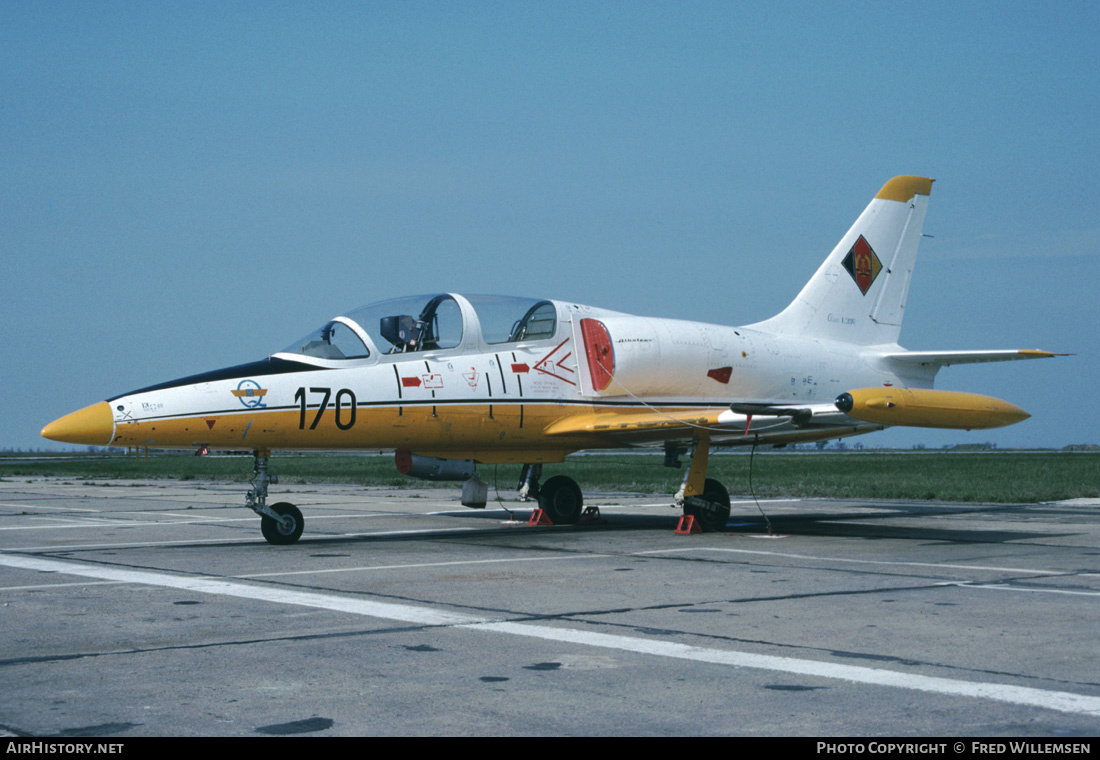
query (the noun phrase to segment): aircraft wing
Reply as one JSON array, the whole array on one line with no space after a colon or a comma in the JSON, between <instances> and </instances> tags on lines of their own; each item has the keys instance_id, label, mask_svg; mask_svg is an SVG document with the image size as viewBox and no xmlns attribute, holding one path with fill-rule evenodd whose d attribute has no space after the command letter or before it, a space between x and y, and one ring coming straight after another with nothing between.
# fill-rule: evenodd
<instances>
[{"instance_id":1,"label":"aircraft wing","mask_svg":"<svg viewBox=\"0 0 1100 760\"><path fill-rule=\"evenodd\" d=\"M1025 350L944 351L908 351L883 354L883 358L903 364L934 366L947 366L959 364L984 363L1026 359L1049 358L1066 355L1039 350Z\"/></svg>"},{"instance_id":2,"label":"aircraft wing","mask_svg":"<svg viewBox=\"0 0 1100 760\"><path fill-rule=\"evenodd\" d=\"M646 409L615 410L571 417L554 422L545 429L545 434L554 437L594 436L618 442L624 445L646 445L679 440L688 441L696 435L696 431L706 431L713 442L751 442L758 437L769 442L780 442L785 438L792 440L808 440L821 437L824 430L840 427L850 430L863 426L838 410L834 404L798 404L756 400L736 401L725 408L664 410Z\"/></svg>"},{"instance_id":3,"label":"aircraft wing","mask_svg":"<svg viewBox=\"0 0 1100 760\"><path fill-rule=\"evenodd\" d=\"M718 426L718 417L724 412L723 408L710 410L646 411L613 411L568 417L551 424L544 431L547 435L556 436L599 434L663 433L676 430L685 430L695 427L711 428Z\"/></svg>"}]
</instances>

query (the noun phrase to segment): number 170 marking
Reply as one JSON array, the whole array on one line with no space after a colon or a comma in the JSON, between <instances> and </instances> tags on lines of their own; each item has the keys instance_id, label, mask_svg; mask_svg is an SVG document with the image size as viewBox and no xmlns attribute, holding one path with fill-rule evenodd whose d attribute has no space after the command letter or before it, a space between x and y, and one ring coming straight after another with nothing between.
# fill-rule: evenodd
<instances>
[{"instance_id":1,"label":"number 170 marking","mask_svg":"<svg viewBox=\"0 0 1100 760\"><path fill-rule=\"evenodd\" d=\"M348 430L355 424L356 416L356 396L350 389L341 389L336 392L334 414L336 426L341 430ZM321 394L322 398L317 406L317 411L309 427L310 431L316 429L333 397L331 388L311 387L308 390L310 394ZM307 390L304 386L296 390L294 398L299 404L300 414L299 429L304 430L306 426ZM346 410L348 419L344 420Z\"/></svg>"}]
</instances>

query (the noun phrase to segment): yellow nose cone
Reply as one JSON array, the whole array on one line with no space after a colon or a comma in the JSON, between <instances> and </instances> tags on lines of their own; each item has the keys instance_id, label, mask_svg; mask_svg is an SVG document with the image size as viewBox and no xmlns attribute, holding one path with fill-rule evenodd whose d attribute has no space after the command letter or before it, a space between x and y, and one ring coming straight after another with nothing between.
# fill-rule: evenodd
<instances>
[{"instance_id":1,"label":"yellow nose cone","mask_svg":"<svg viewBox=\"0 0 1100 760\"><path fill-rule=\"evenodd\" d=\"M114 437L114 424L112 411L108 403L101 401L57 419L42 429L41 436L52 440L68 443L107 446Z\"/></svg>"}]
</instances>

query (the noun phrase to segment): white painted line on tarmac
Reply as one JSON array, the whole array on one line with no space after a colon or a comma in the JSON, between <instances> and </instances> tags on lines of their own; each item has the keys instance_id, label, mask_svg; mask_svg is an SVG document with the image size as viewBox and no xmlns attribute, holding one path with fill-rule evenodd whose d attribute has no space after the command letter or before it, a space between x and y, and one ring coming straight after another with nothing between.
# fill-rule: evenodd
<instances>
[{"instance_id":1,"label":"white painted line on tarmac","mask_svg":"<svg viewBox=\"0 0 1100 760\"><path fill-rule=\"evenodd\" d=\"M500 514L504 513L511 514L517 512L526 512L537 508L537 505L533 507L529 506L519 507L515 509L500 508L482 509L477 509L477 516L483 516ZM425 516L449 516L456 515L467 516L471 514L471 508L465 508L460 510L453 509L449 510L437 511L424 513ZM400 513L406 515L409 513Z\"/></svg>"},{"instance_id":2,"label":"white painted line on tarmac","mask_svg":"<svg viewBox=\"0 0 1100 760\"><path fill-rule=\"evenodd\" d=\"M954 569L972 571L988 571L1020 574L1061 576L1073 574L1067 571L1047 570L1039 569L957 564L884 560L868 560L838 557L807 555L772 551L706 547L693 547L689 548L657 550L637 552L636 556L647 555L692 552L701 551L768 556L822 562L870 565L879 565L905 567L921 567L939 569Z\"/></svg>"},{"instance_id":3,"label":"white painted line on tarmac","mask_svg":"<svg viewBox=\"0 0 1100 760\"><path fill-rule=\"evenodd\" d=\"M419 625L446 626L546 640L556 644L567 643L661 657L847 681L859 684L886 686L957 697L977 698L1091 716L1100 716L1100 697L1011 685L928 676L876 668L693 646L665 640L614 635L548 625L496 621L427 607L366 600L332 594L250 585L221 579L186 577L157 572L128 570L0 553L0 565L21 569L66 574L184 590L201 593L317 608Z\"/></svg>"},{"instance_id":4,"label":"white painted line on tarmac","mask_svg":"<svg viewBox=\"0 0 1100 760\"><path fill-rule=\"evenodd\" d=\"M0 564L15 568L65 574L183 590L209 594L304 606L424 625L458 625L485 621L471 616L409 605L377 602L323 593L300 591L276 587L255 586L220 579L171 575L166 573L118 569L78 563L0 553Z\"/></svg>"},{"instance_id":5,"label":"white painted line on tarmac","mask_svg":"<svg viewBox=\"0 0 1100 760\"><path fill-rule=\"evenodd\" d=\"M744 505L754 505L757 503L763 504L786 503L798 503L804 501L803 499L779 498L773 498L771 499L765 499L755 500L749 499L731 500L731 506Z\"/></svg>"},{"instance_id":6,"label":"white painted line on tarmac","mask_svg":"<svg viewBox=\"0 0 1100 760\"><path fill-rule=\"evenodd\" d=\"M88 550L103 549L140 548L246 543L268 546L258 535L249 535L235 538L200 538L180 540L125 542L112 542L89 544L54 544L26 547L10 547L9 551L28 552ZM345 539L432 534L450 534L485 530L477 527L453 527L436 529L384 531L334 534L325 538ZM162 523L167 526L176 526L184 523ZM137 523L143 526L152 526L156 523ZM214 521L217 522L234 522L238 519ZM319 541L315 546L324 546ZM78 526L56 526L60 527L80 527ZM249 518L250 523L257 518Z\"/></svg>"},{"instance_id":7,"label":"white painted line on tarmac","mask_svg":"<svg viewBox=\"0 0 1100 760\"><path fill-rule=\"evenodd\" d=\"M1100 715L1100 698L1096 697L1003 684L976 682L906 673L881 669L693 646L668 641L612 635L579 630L537 626L520 623L494 623L470 624L462 627L539 638L559 644L565 642L666 657L848 681L862 684L888 686L946 695L988 699L1015 704L1094 716Z\"/></svg>"},{"instance_id":8,"label":"white painted line on tarmac","mask_svg":"<svg viewBox=\"0 0 1100 760\"><path fill-rule=\"evenodd\" d=\"M159 541L121 542L111 542L91 544L54 544L26 547L9 547L8 551L29 553L34 552L65 551L138 548L201 546L220 544L232 544L259 543L259 539L255 536L243 536L236 538L211 538L184 540Z\"/></svg>"},{"instance_id":9,"label":"white painted line on tarmac","mask_svg":"<svg viewBox=\"0 0 1100 760\"><path fill-rule=\"evenodd\" d=\"M103 585L120 585L125 581L114 580L109 581L85 581L70 583L42 584L34 585L12 586L0 587L0 593L11 591L42 590L48 590L71 587L83 587Z\"/></svg>"},{"instance_id":10,"label":"white painted line on tarmac","mask_svg":"<svg viewBox=\"0 0 1100 760\"><path fill-rule=\"evenodd\" d=\"M14 531L53 530L125 527L169 527L187 524L231 522L236 520L199 519L180 521L127 521L103 519L99 520L87 519L83 522L73 521L67 521L63 524L38 525L26 526L10 526L0 527L0 532ZM60 520L63 518L46 517L41 519Z\"/></svg>"},{"instance_id":11,"label":"white painted line on tarmac","mask_svg":"<svg viewBox=\"0 0 1100 760\"><path fill-rule=\"evenodd\" d=\"M105 510L99 509L68 507L57 507L40 505L36 504L22 503L17 504L5 502L0 502L0 507L5 507L16 508L22 510L52 510L78 512L102 512Z\"/></svg>"},{"instance_id":12,"label":"white painted line on tarmac","mask_svg":"<svg viewBox=\"0 0 1100 760\"><path fill-rule=\"evenodd\" d=\"M31 527L38 529L44 529L60 527L92 527L118 524L118 521L110 518L96 517L61 517L49 515L31 515L27 518L34 520L46 520L53 521L61 525L50 524L35 526L22 526L22 530ZM21 527L13 527L11 528L4 528L4 530L17 530Z\"/></svg>"},{"instance_id":13,"label":"white painted line on tarmac","mask_svg":"<svg viewBox=\"0 0 1100 760\"><path fill-rule=\"evenodd\" d=\"M148 515L155 518L166 517L174 517L179 519L192 521L196 519L195 513L186 514L163 511L147 510L141 510L139 511L126 511L125 514L136 515Z\"/></svg>"},{"instance_id":14,"label":"white painted line on tarmac","mask_svg":"<svg viewBox=\"0 0 1100 760\"><path fill-rule=\"evenodd\" d=\"M1029 587L1013 586L1002 584L986 584L964 583L955 582L957 583L946 583L941 585L949 585L962 588L1003 591L1010 591L1030 593L1045 593L1069 595L1094 596L1100 596L1100 591L1079 591L1060 589L1033 588Z\"/></svg>"},{"instance_id":15,"label":"white painted line on tarmac","mask_svg":"<svg viewBox=\"0 0 1100 760\"><path fill-rule=\"evenodd\" d=\"M266 578L288 576L341 573L386 570L401 570L425 568L493 564L508 564L532 562L543 562L566 561L577 562L578 558L574 556L562 556L548 557L540 556L538 557L526 557L495 559L452 561L429 563L416 563L376 566L365 566L346 568L328 568L309 570L244 574L232 576L239 579L258 578ZM584 558L603 558L612 555L594 554L585 554Z\"/></svg>"},{"instance_id":16,"label":"white painted line on tarmac","mask_svg":"<svg viewBox=\"0 0 1100 760\"><path fill-rule=\"evenodd\" d=\"M250 523L259 519L257 515L230 518L188 515L174 520L123 520L108 518L64 518L45 515L32 517L40 519L60 521L65 524L60 524L0 527L0 531L55 530L78 528L109 527L173 527L181 525L200 524ZM382 517L399 515L406 516L402 513L391 513L387 512L355 515L342 514L332 515L309 515L310 522L322 520ZM153 514L157 516L165 516L171 513L153 513L140 512L131 514Z\"/></svg>"},{"instance_id":17,"label":"white painted line on tarmac","mask_svg":"<svg viewBox=\"0 0 1100 760\"><path fill-rule=\"evenodd\" d=\"M342 539L357 538L389 537L396 536L429 535L434 534L450 534L468 532L476 532L483 531L486 529L479 527L453 527L449 528L406 530L379 531L352 533L342 533L335 537Z\"/></svg>"}]
</instances>

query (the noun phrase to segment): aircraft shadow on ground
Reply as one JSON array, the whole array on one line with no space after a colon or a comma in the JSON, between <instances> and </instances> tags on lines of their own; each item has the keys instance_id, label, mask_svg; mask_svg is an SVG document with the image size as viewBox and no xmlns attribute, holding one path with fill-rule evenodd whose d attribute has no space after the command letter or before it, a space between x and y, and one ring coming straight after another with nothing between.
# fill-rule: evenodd
<instances>
[{"instance_id":1,"label":"aircraft shadow on ground","mask_svg":"<svg viewBox=\"0 0 1100 760\"><path fill-rule=\"evenodd\" d=\"M1021 507L975 506L891 505L887 507L871 504L853 510L847 505L844 509L769 516L771 531L774 535L818 537L824 536L882 540L887 539L950 543L999 543L1054 539L1074 535L1074 531L1059 533L979 527L940 528L918 524L922 518L972 514L978 519L991 513L1017 513ZM427 542L445 539L494 536L511 539L587 533L666 532L672 536L680 515L670 509L669 514L631 514L607 510L598 521L573 525L531 526L524 524L531 514L532 506L510 511L516 522L506 525L509 511L498 508L449 513L448 517L477 525L473 531L465 527L426 533L361 534L337 536L306 535L305 540L332 542L372 542L376 541ZM768 534L769 523L758 515L738 515L735 511L724 530L702 535L735 537ZM983 527L995 524L997 517L982 520ZM908 524L889 522L901 519Z\"/></svg>"}]
</instances>

